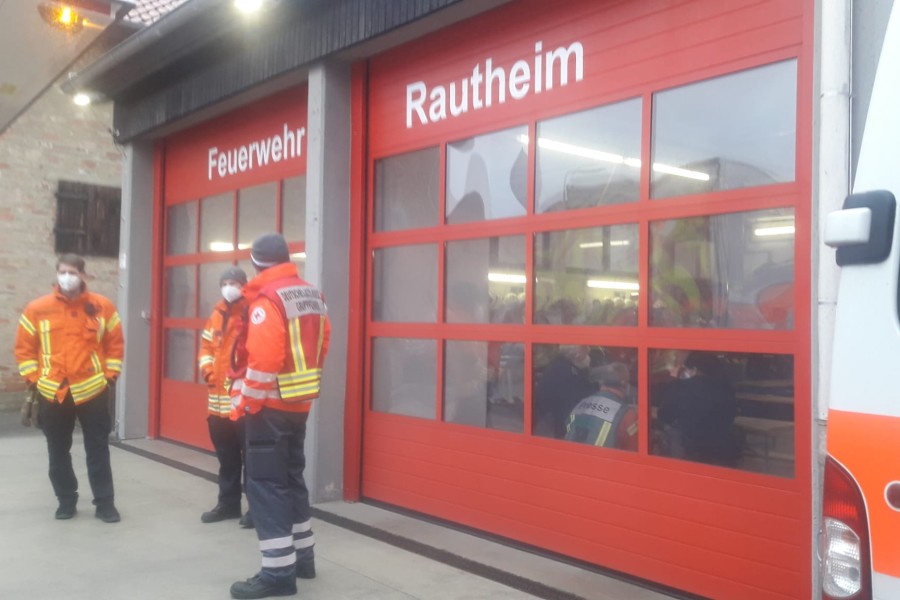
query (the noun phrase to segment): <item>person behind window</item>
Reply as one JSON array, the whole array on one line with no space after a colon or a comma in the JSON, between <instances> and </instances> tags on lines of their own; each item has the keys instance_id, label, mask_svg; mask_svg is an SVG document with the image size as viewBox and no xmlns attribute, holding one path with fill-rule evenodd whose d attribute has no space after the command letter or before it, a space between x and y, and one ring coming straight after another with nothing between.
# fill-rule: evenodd
<instances>
[{"instance_id":1,"label":"person behind window","mask_svg":"<svg viewBox=\"0 0 900 600\"><path fill-rule=\"evenodd\" d=\"M626 364L616 362L591 370L591 378L600 381L600 391L581 400L570 413L565 439L571 441L609 448L614 448L632 451L637 451L638 417L636 407L629 403L629 372Z\"/></svg>"},{"instance_id":2,"label":"person behind window","mask_svg":"<svg viewBox=\"0 0 900 600\"><path fill-rule=\"evenodd\" d=\"M202 332L201 348L198 357L199 370L208 388L208 430L219 462L218 481L218 501L215 507L201 515L202 523L211 523L240 517L242 527L249 528L253 526L249 511L241 517L241 508L243 461L243 420L235 422L230 419L231 401L226 385L227 374L235 341L245 326L244 322L247 303L242 294L242 288L247 282L247 275L240 267L229 267L220 275L219 284L222 297L215 306Z\"/></svg>"},{"instance_id":3,"label":"person behind window","mask_svg":"<svg viewBox=\"0 0 900 600\"><path fill-rule=\"evenodd\" d=\"M733 422L737 412L737 403L734 389L725 376L723 366L717 355L711 352L696 351L688 354L678 379L671 381L662 391L662 401L659 408L658 419L664 425L665 455L706 463L732 465L738 460L741 452L733 431Z\"/></svg>"},{"instance_id":4,"label":"person behind window","mask_svg":"<svg viewBox=\"0 0 900 600\"><path fill-rule=\"evenodd\" d=\"M560 345L558 354L550 362L542 374L536 386L534 395L535 417L534 434L560 439L565 436L570 413L580 400L597 391L597 385L590 380L588 372L591 362L589 346L580 345Z\"/></svg>"},{"instance_id":5,"label":"person behind window","mask_svg":"<svg viewBox=\"0 0 900 600\"><path fill-rule=\"evenodd\" d=\"M124 342L119 314L110 300L87 290L84 258L73 254L63 254L57 261L57 283L52 292L28 303L19 319L14 350L19 372L32 390L39 394L41 425L47 441L50 479L59 503L55 519L71 519L76 513L78 483L72 466L71 449L76 417L81 425L89 480L94 499L96 518L108 523L120 522L120 514L115 506L108 437L111 431L111 418L109 408L109 388L121 373L124 350Z\"/></svg>"}]
</instances>

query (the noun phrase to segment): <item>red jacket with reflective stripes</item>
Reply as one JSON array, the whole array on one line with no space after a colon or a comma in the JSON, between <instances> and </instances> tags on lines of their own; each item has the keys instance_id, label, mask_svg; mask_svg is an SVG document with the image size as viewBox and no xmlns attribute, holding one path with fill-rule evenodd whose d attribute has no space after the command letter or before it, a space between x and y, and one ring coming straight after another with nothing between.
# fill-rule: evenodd
<instances>
[{"instance_id":1,"label":"red jacket with reflective stripes","mask_svg":"<svg viewBox=\"0 0 900 600\"><path fill-rule=\"evenodd\" d=\"M244 295L250 303L246 325L246 337L238 340L234 355L232 398L238 395L235 418L242 412L256 412L263 406L291 412L308 412L320 392L322 368L329 344L330 326L323 296L319 290L300 278L293 263L283 263L264 270L244 287ZM245 357L246 365L241 364Z\"/></svg>"}]
</instances>

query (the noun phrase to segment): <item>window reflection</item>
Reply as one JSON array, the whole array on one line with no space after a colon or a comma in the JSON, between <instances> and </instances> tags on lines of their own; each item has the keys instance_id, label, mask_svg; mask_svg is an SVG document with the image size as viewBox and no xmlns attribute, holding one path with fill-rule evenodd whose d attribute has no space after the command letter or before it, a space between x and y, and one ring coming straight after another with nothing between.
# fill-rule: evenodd
<instances>
[{"instance_id":1,"label":"window reflection","mask_svg":"<svg viewBox=\"0 0 900 600\"><path fill-rule=\"evenodd\" d=\"M521 236L511 236L453 242L447 243L446 258L447 265L446 276L446 321L452 323L523 323L525 299L525 238Z\"/></svg>"},{"instance_id":2,"label":"window reflection","mask_svg":"<svg viewBox=\"0 0 900 600\"><path fill-rule=\"evenodd\" d=\"M229 192L202 199L200 203L201 218L200 229L200 252L218 252L234 250L233 239L234 233L233 192Z\"/></svg>"},{"instance_id":3,"label":"window reflection","mask_svg":"<svg viewBox=\"0 0 900 600\"><path fill-rule=\"evenodd\" d=\"M792 478L794 469L794 392L793 357L788 355L674 350L651 350L650 355L651 373L650 377L651 427L651 452L658 455Z\"/></svg>"},{"instance_id":4,"label":"window reflection","mask_svg":"<svg viewBox=\"0 0 900 600\"><path fill-rule=\"evenodd\" d=\"M452 143L447 145L446 206L447 223L454 224L512 217L525 215L527 196L528 143L527 128L523 126L483 135Z\"/></svg>"},{"instance_id":5,"label":"window reflection","mask_svg":"<svg viewBox=\"0 0 900 600\"><path fill-rule=\"evenodd\" d=\"M199 317L205 319L209 318L215 305L222 299L219 281L222 274L226 269L233 265L229 262L217 262L215 263L204 263L199 266L200 285L199 292ZM253 275L248 275L248 279Z\"/></svg>"},{"instance_id":6,"label":"window reflection","mask_svg":"<svg viewBox=\"0 0 900 600\"><path fill-rule=\"evenodd\" d=\"M197 202L188 202L168 207L166 217L166 254L171 255L178 255L194 253L197 251Z\"/></svg>"},{"instance_id":7,"label":"window reflection","mask_svg":"<svg viewBox=\"0 0 900 600\"><path fill-rule=\"evenodd\" d=\"M653 129L651 197L658 198L710 192L793 181L795 176L797 65L795 59L736 73L658 93L653 98Z\"/></svg>"},{"instance_id":8,"label":"window reflection","mask_svg":"<svg viewBox=\"0 0 900 600\"><path fill-rule=\"evenodd\" d=\"M440 152L438 146L375 161L375 231L389 231L423 227L431 227L439 224Z\"/></svg>"},{"instance_id":9,"label":"window reflection","mask_svg":"<svg viewBox=\"0 0 900 600\"><path fill-rule=\"evenodd\" d=\"M522 433L524 418L524 344L471 341L448 341L445 345L444 397L443 402L444 420L449 422Z\"/></svg>"},{"instance_id":10,"label":"window reflection","mask_svg":"<svg viewBox=\"0 0 900 600\"><path fill-rule=\"evenodd\" d=\"M579 345L534 345L533 434L540 436L623 450L636 451L638 446L637 381L637 349Z\"/></svg>"},{"instance_id":11,"label":"window reflection","mask_svg":"<svg viewBox=\"0 0 900 600\"><path fill-rule=\"evenodd\" d=\"M651 223L651 324L655 326L676 327L718 327L764 329L789 329L793 327L794 267L794 209L771 210L698 217Z\"/></svg>"},{"instance_id":12,"label":"window reflection","mask_svg":"<svg viewBox=\"0 0 900 600\"><path fill-rule=\"evenodd\" d=\"M254 240L261 235L276 232L276 208L277 181L239 190L238 195L238 240L239 248L250 248Z\"/></svg>"},{"instance_id":13,"label":"window reflection","mask_svg":"<svg viewBox=\"0 0 900 600\"><path fill-rule=\"evenodd\" d=\"M387 338L377 338L372 342L372 410L382 412L432 419L436 417L436 343L432 340Z\"/></svg>"},{"instance_id":14,"label":"window reflection","mask_svg":"<svg viewBox=\"0 0 900 600\"><path fill-rule=\"evenodd\" d=\"M196 283L196 266L191 264L186 266L171 267L166 269L166 293L167 297L166 308L166 316L177 318L187 318L196 317L196 300L197 296Z\"/></svg>"},{"instance_id":15,"label":"window reflection","mask_svg":"<svg viewBox=\"0 0 900 600\"><path fill-rule=\"evenodd\" d=\"M641 99L636 99L539 122L537 126L536 213L567 210L636 201L640 192L641 120L642 116Z\"/></svg>"},{"instance_id":16,"label":"window reflection","mask_svg":"<svg viewBox=\"0 0 900 600\"><path fill-rule=\"evenodd\" d=\"M406 322L437 322L437 284L438 248L435 244L393 247L375 250L373 260L373 319L383 321Z\"/></svg>"},{"instance_id":17,"label":"window reflection","mask_svg":"<svg viewBox=\"0 0 900 600\"><path fill-rule=\"evenodd\" d=\"M535 236L535 323L548 324L637 326L637 301L640 295L638 280L639 242L637 225L618 225L614 226L540 233Z\"/></svg>"},{"instance_id":18,"label":"window reflection","mask_svg":"<svg viewBox=\"0 0 900 600\"><path fill-rule=\"evenodd\" d=\"M182 329L168 329L165 333L165 378L190 382L194 380L194 366L196 362L195 343L195 331Z\"/></svg>"}]
</instances>

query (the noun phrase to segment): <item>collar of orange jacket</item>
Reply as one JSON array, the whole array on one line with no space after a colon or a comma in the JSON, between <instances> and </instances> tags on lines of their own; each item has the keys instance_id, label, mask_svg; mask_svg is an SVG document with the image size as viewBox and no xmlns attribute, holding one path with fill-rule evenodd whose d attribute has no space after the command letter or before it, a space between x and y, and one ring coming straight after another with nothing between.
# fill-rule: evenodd
<instances>
[{"instance_id":1,"label":"collar of orange jacket","mask_svg":"<svg viewBox=\"0 0 900 600\"><path fill-rule=\"evenodd\" d=\"M75 305L85 302L88 297L87 285L82 280L80 292L77 296L71 297L68 296L60 289L58 284L53 284L54 293L55 297L59 300Z\"/></svg>"},{"instance_id":2,"label":"collar of orange jacket","mask_svg":"<svg viewBox=\"0 0 900 600\"><path fill-rule=\"evenodd\" d=\"M251 280L244 288L244 298L254 299L266 285L274 281L291 277L299 277L296 265L289 262L279 264L264 270Z\"/></svg>"}]
</instances>

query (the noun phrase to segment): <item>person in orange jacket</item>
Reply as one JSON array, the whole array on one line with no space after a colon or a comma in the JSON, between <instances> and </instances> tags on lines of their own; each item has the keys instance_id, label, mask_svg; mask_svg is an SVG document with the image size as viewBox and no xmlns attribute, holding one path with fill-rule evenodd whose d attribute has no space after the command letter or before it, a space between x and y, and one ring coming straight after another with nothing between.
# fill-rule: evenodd
<instances>
[{"instance_id":1,"label":"person in orange jacket","mask_svg":"<svg viewBox=\"0 0 900 600\"><path fill-rule=\"evenodd\" d=\"M314 578L315 569L308 489L302 477L305 465L304 444L307 420L311 406L320 393L323 363L329 346L330 326L323 296L319 290L299 277L284 238L277 234L266 234L253 241L251 259L258 274L243 290L250 304L246 335L235 347L232 391L233 405L232 416L245 421L247 493L256 528L261 554L261 569L255 576L231 585L231 597L241 599L296 594L296 578Z\"/></svg>"},{"instance_id":2,"label":"person in orange jacket","mask_svg":"<svg viewBox=\"0 0 900 600\"><path fill-rule=\"evenodd\" d=\"M243 329L247 303L242 295L242 289L247 283L247 275L240 267L229 267L221 274L219 282L222 299L215 305L202 333L201 347L198 356L199 370L208 387L208 424L209 432L219 463L218 483L219 487L218 501L215 507L201 515L201 522L210 523L240 517L242 527L249 528L253 526L249 511L241 517L242 476L243 472L243 423L230 420L231 400L225 385L234 344L239 334Z\"/></svg>"},{"instance_id":3,"label":"person in orange jacket","mask_svg":"<svg viewBox=\"0 0 900 600\"><path fill-rule=\"evenodd\" d=\"M19 319L14 350L20 374L39 395L41 421L48 447L50 479L59 504L55 514L56 519L71 519L76 513L78 483L72 466L71 449L75 419L81 423L89 481L94 496L95 516L105 522L118 522L121 516L115 506L108 438L112 427L109 409L109 386L121 374L124 351L124 342L119 314L111 301L101 295L88 291L85 282L85 260L75 254L63 254L57 261L57 282L53 292L28 303Z\"/></svg>"}]
</instances>

